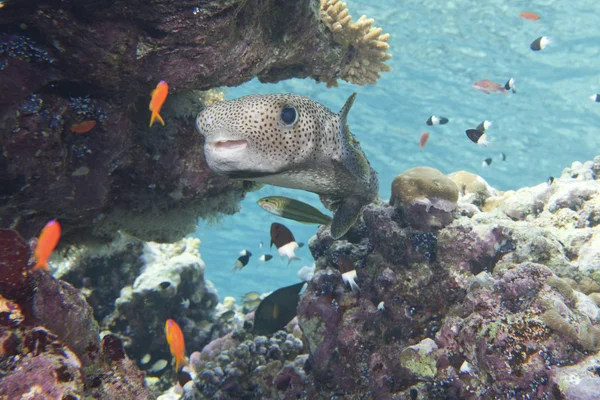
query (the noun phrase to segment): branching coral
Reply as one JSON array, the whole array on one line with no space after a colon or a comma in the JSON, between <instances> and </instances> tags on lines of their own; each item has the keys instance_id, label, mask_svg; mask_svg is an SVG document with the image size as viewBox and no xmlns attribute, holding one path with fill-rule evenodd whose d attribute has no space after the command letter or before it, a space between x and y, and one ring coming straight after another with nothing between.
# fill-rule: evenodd
<instances>
[{"instance_id":1,"label":"branching coral","mask_svg":"<svg viewBox=\"0 0 600 400\"><path fill-rule=\"evenodd\" d=\"M337 78L362 86L367 83L374 84L380 77L380 72L389 72L393 69L384 63L393 56L386 51L390 48L388 42L389 34L382 34L382 29L371 27L374 21L363 15L356 22L352 22L346 3L338 0L321 0L321 19L332 32L335 41L348 49L350 54L354 53L343 68L339 76L324 76L320 78L327 83L327 87L337 86Z\"/></svg>"}]
</instances>

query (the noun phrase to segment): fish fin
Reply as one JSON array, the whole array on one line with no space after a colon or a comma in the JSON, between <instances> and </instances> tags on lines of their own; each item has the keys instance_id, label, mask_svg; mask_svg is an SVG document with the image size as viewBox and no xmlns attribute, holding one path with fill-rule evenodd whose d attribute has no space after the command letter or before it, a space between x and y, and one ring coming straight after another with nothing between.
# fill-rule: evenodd
<instances>
[{"instance_id":1,"label":"fish fin","mask_svg":"<svg viewBox=\"0 0 600 400\"><path fill-rule=\"evenodd\" d=\"M342 108L339 113L340 119L342 124L345 125L347 122L347 116L349 112L349 111L353 104L358 93L354 92L347 100Z\"/></svg>"},{"instance_id":2,"label":"fish fin","mask_svg":"<svg viewBox=\"0 0 600 400\"><path fill-rule=\"evenodd\" d=\"M331 235L334 239L338 239L347 233L350 228L354 225L360 213L362 206L361 202L355 197L350 197L345 199L341 200L340 204L335 213L330 227Z\"/></svg>"},{"instance_id":3,"label":"fish fin","mask_svg":"<svg viewBox=\"0 0 600 400\"><path fill-rule=\"evenodd\" d=\"M288 258L288 266L290 265L291 261L296 260L301 260L300 258L294 255L295 256L289 257Z\"/></svg>"},{"instance_id":4,"label":"fish fin","mask_svg":"<svg viewBox=\"0 0 600 400\"><path fill-rule=\"evenodd\" d=\"M348 113L356 97L356 93L353 93L346 102L339 114L341 130L340 132L342 145L341 157L341 161L345 168L365 183L368 183L370 179L370 167L369 163L361 149L359 143L351 132L347 122Z\"/></svg>"},{"instance_id":5,"label":"fish fin","mask_svg":"<svg viewBox=\"0 0 600 400\"><path fill-rule=\"evenodd\" d=\"M149 126L150 128L157 119L163 126L165 126L165 123L159 113L153 111L151 115L151 118Z\"/></svg>"},{"instance_id":6,"label":"fish fin","mask_svg":"<svg viewBox=\"0 0 600 400\"><path fill-rule=\"evenodd\" d=\"M33 271L41 269L47 271L51 270L50 269L49 264L46 262L38 261L35 265L31 270Z\"/></svg>"},{"instance_id":7,"label":"fish fin","mask_svg":"<svg viewBox=\"0 0 600 400\"><path fill-rule=\"evenodd\" d=\"M242 182L244 190L248 192L252 192L257 191L263 188L265 184L257 182L245 180Z\"/></svg>"}]
</instances>

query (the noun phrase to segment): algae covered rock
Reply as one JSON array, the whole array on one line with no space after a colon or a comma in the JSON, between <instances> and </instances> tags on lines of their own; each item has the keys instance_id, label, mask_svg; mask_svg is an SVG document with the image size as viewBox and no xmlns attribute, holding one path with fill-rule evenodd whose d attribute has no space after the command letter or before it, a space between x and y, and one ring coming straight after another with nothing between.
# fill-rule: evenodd
<instances>
[{"instance_id":1,"label":"algae covered rock","mask_svg":"<svg viewBox=\"0 0 600 400\"><path fill-rule=\"evenodd\" d=\"M436 351L438 347L433 339L427 338L418 343L418 344L406 347L400 354L401 365L413 373L417 378L426 380L434 378L437 373L437 358Z\"/></svg>"}]
</instances>

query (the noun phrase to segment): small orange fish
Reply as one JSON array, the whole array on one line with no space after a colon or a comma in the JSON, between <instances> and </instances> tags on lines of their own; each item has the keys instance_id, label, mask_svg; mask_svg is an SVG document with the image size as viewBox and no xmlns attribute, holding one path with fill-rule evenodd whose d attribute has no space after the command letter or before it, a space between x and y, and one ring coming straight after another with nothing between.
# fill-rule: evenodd
<instances>
[{"instance_id":1,"label":"small orange fish","mask_svg":"<svg viewBox=\"0 0 600 400\"><path fill-rule=\"evenodd\" d=\"M489 94L493 92L501 92L505 94L507 94L507 93L503 85L497 83L486 79L484 79L474 83L472 86L473 88L481 91L487 94Z\"/></svg>"},{"instance_id":2,"label":"small orange fish","mask_svg":"<svg viewBox=\"0 0 600 400\"><path fill-rule=\"evenodd\" d=\"M149 106L149 110L152 112L149 127L151 127L157 118L164 127L165 123L159 113L168 94L168 84L164 81L160 81L155 89L151 93L151 100Z\"/></svg>"},{"instance_id":3,"label":"small orange fish","mask_svg":"<svg viewBox=\"0 0 600 400\"><path fill-rule=\"evenodd\" d=\"M424 132L421 136L420 138L419 145L421 149L425 149L424 148L429 138L429 134L428 132Z\"/></svg>"},{"instance_id":4,"label":"small orange fish","mask_svg":"<svg viewBox=\"0 0 600 400\"><path fill-rule=\"evenodd\" d=\"M35 249L34 255L36 259L36 263L32 270L43 269L47 271L49 270L48 259L51 254L58 243L61 233L61 228L59 223L54 220L50 220L42 230Z\"/></svg>"},{"instance_id":5,"label":"small orange fish","mask_svg":"<svg viewBox=\"0 0 600 400\"><path fill-rule=\"evenodd\" d=\"M78 124L75 124L71 126L71 131L75 133L86 133L88 132L96 126L96 121L92 120L88 120L82 122Z\"/></svg>"},{"instance_id":6,"label":"small orange fish","mask_svg":"<svg viewBox=\"0 0 600 400\"><path fill-rule=\"evenodd\" d=\"M537 21L540 20L540 17L536 14L532 12L523 12L518 15L521 17L521 18L533 21Z\"/></svg>"},{"instance_id":7,"label":"small orange fish","mask_svg":"<svg viewBox=\"0 0 600 400\"><path fill-rule=\"evenodd\" d=\"M178 324L172 319L167 319L165 326L165 330L167 341L170 347L170 351L176 361L175 369L178 373L180 364L187 365L187 361L185 359L185 348L184 337L182 332Z\"/></svg>"}]
</instances>

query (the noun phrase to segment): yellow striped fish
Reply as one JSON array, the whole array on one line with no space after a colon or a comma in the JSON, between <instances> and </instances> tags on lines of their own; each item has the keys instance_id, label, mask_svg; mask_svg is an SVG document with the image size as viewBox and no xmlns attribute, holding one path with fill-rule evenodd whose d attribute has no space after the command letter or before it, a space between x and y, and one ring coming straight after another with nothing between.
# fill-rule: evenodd
<instances>
[{"instance_id":1,"label":"yellow striped fish","mask_svg":"<svg viewBox=\"0 0 600 400\"><path fill-rule=\"evenodd\" d=\"M272 214L307 224L312 224L329 225L333 221L331 217L323 213L316 208L306 203L290 198L282 196L270 196L262 198L257 201L257 204L266 211Z\"/></svg>"}]
</instances>

